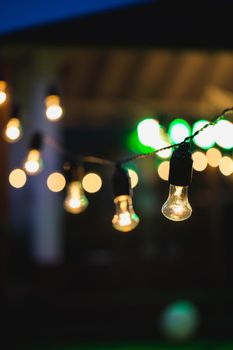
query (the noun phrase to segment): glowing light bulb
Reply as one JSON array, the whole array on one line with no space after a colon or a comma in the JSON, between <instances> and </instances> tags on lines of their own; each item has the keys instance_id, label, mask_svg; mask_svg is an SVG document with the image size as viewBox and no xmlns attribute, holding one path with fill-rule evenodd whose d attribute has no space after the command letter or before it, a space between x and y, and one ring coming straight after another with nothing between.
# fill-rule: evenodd
<instances>
[{"instance_id":1,"label":"glowing light bulb","mask_svg":"<svg viewBox=\"0 0 233 350\"><path fill-rule=\"evenodd\" d=\"M127 195L120 195L114 199L115 207L116 207L116 211L112 221L113 226L116 230L124 232L128 232L132 230L137 226L139 222L139 218L138 217L134 211L132 203L132 199L131 196Z\"/></svg>"},{"instance_id":2,"label":"glowing light bulb","mask_svg":"<svg viewBox=\"0 0 233 350\"><path fill-rule=\"evenodd\" d=\"M4 130L4 138L7 142L12 143L17 142L22 136L22 128L20 122L21 121L17 118L11 118L8 122Z\"/></svg>"},{"instance_id":3,"label":"glowing light bulb","mask_svg":"<svg viewBox=\"0 0 233 350\"><path fill-rule=\"evenodd\" d=\"M7 85L6 81L2 80L0 80L0 105L4 103L5 102L7 98L7 94L6 91Z\"/></svg>"},{"instance_id":4,"label":"glowing light bulb","mask_svg":"<svg viewBox=\"0 0 233 350\"><path fill-rule=\"evenodd\" d=\"M169 161L163 161L158 167L158 174L160 178L166 181L168 181L169 174L169 170L170 166Z\"/></svg>"},{"instance_id":5,"label":"glowing light bulb","mask_svg":"<svg viewBox=\"0 0 233 350\"><path fill-rule=\"evenodd\" d=\"M134 229L139 223L139 219L135 212L134 212L132 200L132 191L129 174L127 170L123 168L119 165L117 165L116 169L113 175L113 188L115 208L115 213L112 222L113 226L116 230L124 232L128 232Z\"/></svg>"},{"instance_id":6,"label":"glowing light bulb","mask_svg":"<svg viewBox=\"0 0 233 350\"><path fill-rule=\"evenodd\" d=\"M233 161L230 157L226 156L224 156L224 158L223 156L219 165L220 172L225 176L230 176L233 172Z\"/></svg>"},{"instance_id":7,"label":"glowing light bulb","mask_svg":"<svg viewBox=\"0 0 233 350\"><path fill-rule=\"evenodd\" d=\"M211 167L215 167L219 166L220 162L222 158L222 154L221 154L220 150L219 150L215 148L210 148L206 153L206 155L208 163Z\"/></svg>"},{"instance_id":8,"label":"glowing light bulb","mask_svg":"<svg viewBox=\"0 0 233 350\"><path fill-rule=\"evenodd\" d=\"M41 156L40 151L36 149L33 149L29 151L27 158L24 164L24 168L27 174L30 175L36 175L42 170L43 166L43 162Z\"/></svg>"},{"instance_id":9,"label":"glowing light bulb","mask_svg":"<svg viewBox=\"0 0 233 350\"><path fill-rule=\"evenodd\" d=\"M60 99L58 95L50 95L48 96L47 96L45 101L46 107L46 117L51 121L56 121L60 120L63 114L63 110L60 104Z\"/></svg>"},{"instance_id":10,"label":"glowing light bulb","mask_svg":"<svg viewBox=\"0 0 233 350\"><path fill-rule=\"evenodd\" d=\"M168 198L162 207L162 212L164 216L170 220L175 221L182 221L187 219L191 216L192 210L188 200L188 186L191 182L192 172L192 167L193 161L191 156L190 147L188 143L184 143L174 150L172 157L170 161L169 177L169 181L170 185Z\"/></svg>"},{"instance_id":11,"label":"glowing light bulb","mask_svg":"<svg viewBox=\"0 0 233 350\"><path fill-rule=\"evenodd\" d=\"M205 154L199 151L197 151L192 154L193 164L193 169L200 172L205 170L208 164L207 158Z\"/></svg>"},{"instance_id":12,"label":"glowing light bulb","mask_svg":"<svg viewBox=\"0 0 233 350\"><path fill-rule=\"evenodd\" d=\"M170 185L169 194L167 201L165 203L162 208L162 212L165 217L173 221L182 221L187 219L191 216L192 212L192 209L189 203L188 198L188 186L180 186Z\"/></svg>"},{"instance_id":13,"label":"glowing light bulb","mask_svg":"<svg viewBox=\"0 0 233 350\"><path fill-rule=\"evenodd\" d=\"M85 195L80 181L72 181L72 182L68 184L67 191L67 195L64 201L64 207L67 212L74 214L78 214L84 211L88 205L88 201Z\"/></svg>"}]
</instances>

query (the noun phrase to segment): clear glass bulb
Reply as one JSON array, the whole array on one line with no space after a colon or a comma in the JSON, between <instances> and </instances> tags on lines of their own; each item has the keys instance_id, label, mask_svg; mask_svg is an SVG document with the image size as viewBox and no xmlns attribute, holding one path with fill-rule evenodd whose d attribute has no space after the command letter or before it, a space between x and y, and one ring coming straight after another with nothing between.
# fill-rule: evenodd
<instances>
[{"instance_id":1,"label":"clear glass bulb","mask_svg":"<svg viewBox=\"0 0 233 350\"><path fill-rule=\"evenodd\" d=\"M18 141L22 136L22 128L20 122L21 121L17 118L11 118L8 122L4 130L4 138L7 142L12 143Z\"/></svg>"},{"instance_id":2,"label":"clear glass bulb","mask_svg":"<svg viewBox=\"0 0 233 350\"><path fill-rule=\"evenodd\" d=\"M30 175L36 175L41 171L43 167L43 163L40 152L36 149L33 149L29 151L27 158L24 164L24 168L27 174Z\"/></svg>"},{"instance_id":3,"label":"clear glass bulb","mask_svg":"<svg viewBox=\"0 0 233 350\"><path fill-rule=\"evenodd\" d=\"M191 216L192 212L192 209L189 203L188 198L188 186L179 186L171 185L170 183L169 194L167 201L164 204L162 208L162 212L164 216L170 220L175 221L182 221L187 219Z\"/></svg>"},{"instance_id":4,"label":"clear glass bulb","mask_svg":"<svg viewBox=\"0 0 233 350\"><path fill-rule=\"evenodd\" d=\"M116 230L124 232L128 232L132 230L137 226L139 222L139 218L138 217L134 211L132 203L132 199L131 196L127 195L122 195L115 198L114 201L116 209L116 211L112 221L113 226Z\"/></svg>"},{"instance_id":5,"label":"clear glass bulb","mask_svg":"<svg viewBox=\"0 0 233 350\"><path fill-rule=\"evenodd\" d=\"M84 211L88 205L88 201L85 195L84 191L80 182L78 181L72 181L67 187L67 195L64 201L64 209L70 213L76 214L80 213Z\"/></svg>"}]
</instances>

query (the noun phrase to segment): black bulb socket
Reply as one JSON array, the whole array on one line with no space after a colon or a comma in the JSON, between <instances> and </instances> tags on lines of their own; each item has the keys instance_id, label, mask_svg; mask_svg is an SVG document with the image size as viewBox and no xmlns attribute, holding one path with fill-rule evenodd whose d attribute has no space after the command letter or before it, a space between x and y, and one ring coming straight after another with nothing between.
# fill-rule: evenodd
<instances>
[{"instance_id":1,"label":"black bulb socket","mask_svg":"<svg viewBox=\"0 0 233 350\"><path fill-rule=\"evenodd\" d=\"M193 169L192 164L193 166L192 154L190 149L190 145L188 142L184 142L175 149L172 155L170 162L169 179L169 183L176 186L189 186L192 180L192 173Z\"/></svg>"},{"instance_id":2,"label":"black bulb socket","mask_svg":"<svg viewBox=\"0 0 233 350\"><path fill-rule=\"evenodd\" d=\"M112 179L113 191L114 198L123 195L129 195L132 197L133 194L132 191L130 180L128 173L129 172L119 165L117 165Z\"/></svg>"}]
</instances>

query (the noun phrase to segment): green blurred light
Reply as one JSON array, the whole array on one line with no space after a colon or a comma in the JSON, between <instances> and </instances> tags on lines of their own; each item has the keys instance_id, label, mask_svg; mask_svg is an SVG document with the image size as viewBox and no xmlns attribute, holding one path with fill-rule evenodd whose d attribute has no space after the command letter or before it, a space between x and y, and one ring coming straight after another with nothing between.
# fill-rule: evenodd
<instances>
[{"instance_id":1,"label":"green blurred light","mask_svg":"<svg viewBox=\"0 0 233 350\"><path fill-rule=\"evenodd\" d=\"M196 136L195 136L193 140L195 144L199 147L203 149L208 149L212 147L215 143L215 135L214 128L213 126L209 126L201 132ZM192 133L193 134L204 126L209 123L207 120L200 120L196 122L195 122L193 126Z\"/></svg>"},{"instance_id":2,"label":"green blurred light","mask_svg":"<svg viewBox=\"0 0 233 350\"><path fill-rule=\"evenodd\" d=\"M220 120L214 127L215 139L215 143L216 141L217 145L225 149L229 150L233 148L233 123L227 120Z\"/></svg>"},{"instance_id":3,"label":"green blurred light","mask_svg":"<svg viewBox=\"0 0 233 350\"><path fill-rule=\"evenodd\" d=\"M137 130L133 130L128 136L126 141L126 145L129 150L135 153L148 153L154 150L153 148L148 146L144 146L140 141L138 137L138 135Z\"/></svg>"},{"instance_id":4,"label":"green blurred light","mask_svg":"<svg viewBox=\"0 0 233 350\"><path fill-rule=\"evenodd\" d=\"M154 119L150 118L147 118L138 123L137 129L138 137L140 141L143 145L149 146L154 148L155 141L159 134L160 130L160 126L158 121Z\"/></svg>"},{"instance_id":5,"label":"green blurred light","mask_svg":"<svg viewBox=\"0 0 233 350\"><path fill-rule=\"evenodd\" d=\"M181 142L187 137L191 135L191 128L187 121L186 121L183 119L176 119L172 121L169 126L168 133L173 143L177 143Z\"/></svg>"}]
</instances>

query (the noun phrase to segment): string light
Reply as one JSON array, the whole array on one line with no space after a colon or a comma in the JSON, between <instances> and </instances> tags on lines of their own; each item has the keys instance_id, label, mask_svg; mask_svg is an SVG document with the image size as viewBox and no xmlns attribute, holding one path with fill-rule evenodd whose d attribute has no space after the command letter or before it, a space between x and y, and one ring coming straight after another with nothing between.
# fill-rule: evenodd
<instances>
[{"instance_id":1,"label":"string light","mask_svg":"<svg viewBox=\"0 0 233 350\"><path fill-rule=\"evenodd\" d=\"M14 105L12 109L12 111L11 116L6 125L3 131L3 135L6 142L7 141L9 143L13 143L18 141L22 136L22 126L20 121L19 112L19 107L18 105Z\"/></svg>"},{"instance_id":2,"label":"string light","mask_svg":"<svg viewBox=\"0 0 233 350\"><path fill-rule=\"evenodd\" d=\"M36 175L40 173L42 171L43 167L43 161L41 157L42 140L42 136L41 133L37 132L32 136L30 143L30 146L28 154L24 163L24 168L27 174L30 175Z\"/></svg>"},{"instance_id":3,"label":"string light","mask_svg":"<svg viewBox=\"0 0 233 350\"><path fill-rule=\"evenodd\" d=\"M87 208L88 204L88 199L86 198L84 190L82 186L83 171L83 167L77 167L73 165L66 169L68 181L66 196L64 202L64 207L67 212L74 214L78 214L82 212Z\"/></svg>"},{"instance_id":4,"label":"string light","mask_svg":"<svg viewBox=\"0 0 233 350\"><path fill-rule=\"evenodd\" d=\"M7 82L5 80L1 79L0 80L0 105L4 104L7 98L7 91L6 93L7 87Z\"/></svg>"},{"instance_id":5,"label":"string light","mask_svg":"<svg viewBox=\"0 0 233 350\"><path fill-rule=\"evenodd\" d=\"M46 115L47 119L53 122L60 120L63 114L63 110L61 106L60 96L59 95L56 88L55 87L51 87L48 92L48 94L45 99L46 111Z\"/></svg>"},{"instance_id":6,"label":"string light","mask_svg":"<svg viewBox=\"0 0 233 350\"><path fill-rule=\"evenodd\" d=\"M132 190L129 172L123 166L130 162L154 156L161 152L174 149L170 162L163 162L159 168L158 173L161 178L168 179L170 184L168 198L162 207L162 212L165 217L173 221L180 221L185 220L190 217L192 210L188 200L188 186L191 184L193 160L195 169L201 172L206 166L206 158L209 165L217 167L220 163L221 157L221 152L215 148L211 148L206 152L206 156L201 152L195 152L191 157L190 146L190 142L208 127L214 126L222 120L228 112L233 112L233 107L225 110L212 121L205 123L191 135L185 137L183 141L173 144L168 144L153 151L134 155L116 162L106 159L93 156L83 156L74 154L66 150L54 140L50 137L46 136L44 140L58 151L79 163L93 163L102 165L115 166L115 171L113 175L113 189L115 208L115 214L112 220L113 227L117 230L124 232L128 232L135 228L139 223L139 219L134 211L132 199ZM75 171L70 171L71 176L68 182L67 189L67 194L64 203L64 208L71 213L80 213L86 209L88 202L82 184L83 175L80 176L79 166ZM42 138L40 133L35 133L30 144L29 154L25 162L24 168L30 174L36 174L41 167L42 160L40 154L42 143ZM219 167L221 172L228 177L233 170L233 160L225 156ZM154 125L154 134L161 136L161 127L156 124L159 122L149 120L149 124ZM64 170L73 169L73 167L64 168ZM169 168L169 175L165 174L164 168L168 174Z\"/></svg>"},{"instance_id":7,"label":"string light","mask_svg":"<svg viewBox=\"0 0 233 350\"><path fill-rule=\"evenodd\" d=\"M179 145L177 149L174 150L172 157L170 161L169 180L170 186L169 191L169 195L167 200L164 204L162 208L162 212L164 216L170 220L175 221L182 221L187 219L191 216L192 210L188 200L188 187L191 183L192 171L192 163L193 163L191 155L189 143L185 142L183 144Z\"/></svg>"},{"instance_id":8,"label":"string light","mask_svg":"<svg viewBox=\"0 0 233 350\"><path fill-rule=\"evenodd\" d=\"M124 232L128 232L134 229L139 223L139 219L135 212L134 212L132 200L132 189L130 183L130 179L128 173L128 171L123 168L119 165L117 165L113 176L113 189L115 208L115 213L112 222L113 226L116 230Z\"/></svg>"},{"instance_id":9,"label":"string light","mask_svg":"<svg viewBox=\"0 0 233 350\"><path fill-rule=\"evenodd\" d=\"M168 161L163 161L163 162L159 164L158 169L157 169L159 177L164 180L167 181L168 181L169 175L170 162Z\"/></svg>"}]
</instances>

